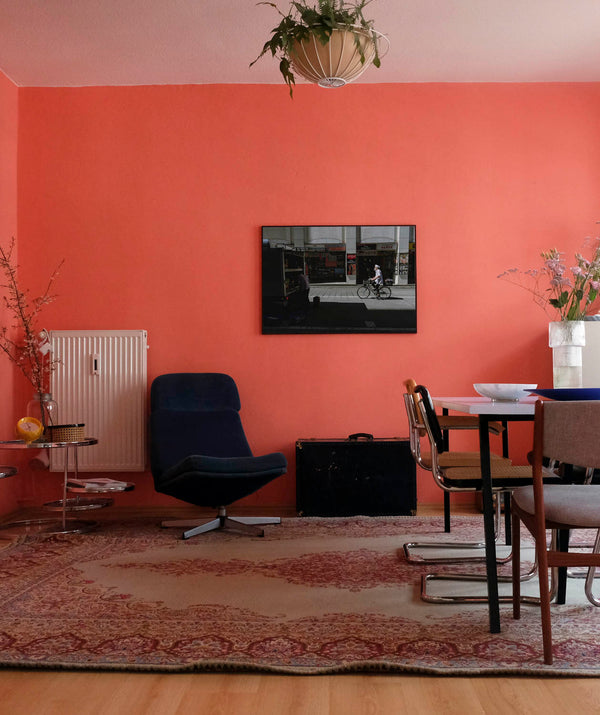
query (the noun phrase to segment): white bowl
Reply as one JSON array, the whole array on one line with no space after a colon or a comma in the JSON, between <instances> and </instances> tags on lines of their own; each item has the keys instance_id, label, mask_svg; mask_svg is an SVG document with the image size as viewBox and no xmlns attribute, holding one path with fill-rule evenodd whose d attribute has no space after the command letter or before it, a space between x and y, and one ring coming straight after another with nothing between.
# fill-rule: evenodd
<instances>
[{"instance_id":1,"label":"white bowl","mask_svg":"<svg viewBox=\"0 0 600 715\"><path fill-rule=\"evenodd\" d=\"M529 396L529 391L537 389L537 384L511 384L501 383L497 384L487 383L473 385L476 392L482 396L487 397L494 401L517 401L522 398Z\"/></svg>"}]
</instances>

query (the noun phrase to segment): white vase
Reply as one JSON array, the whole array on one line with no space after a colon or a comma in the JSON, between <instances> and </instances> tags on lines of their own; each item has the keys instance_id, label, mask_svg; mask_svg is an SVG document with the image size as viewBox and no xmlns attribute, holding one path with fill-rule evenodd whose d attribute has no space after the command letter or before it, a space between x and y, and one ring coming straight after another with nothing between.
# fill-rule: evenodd
<instances>
[{"instance_id":1,"label":"white vase","mask_svg":"<svg viewBox=\"0 0 600 715\"><path fill-rule=\"evenodd\" d=\"M549 323L549 344L553 352L553 388L577 388L582 387L582 349L585 344L585 326L583 321L560 321Z\"/></svg>"}]
</instances>

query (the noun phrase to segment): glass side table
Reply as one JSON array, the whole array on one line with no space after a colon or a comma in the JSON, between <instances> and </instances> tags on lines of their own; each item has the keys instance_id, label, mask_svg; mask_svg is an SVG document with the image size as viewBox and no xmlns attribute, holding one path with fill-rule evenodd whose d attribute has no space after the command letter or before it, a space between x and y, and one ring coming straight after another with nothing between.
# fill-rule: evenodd
<instances>
[{"instance_id":1,"label":"glass side table","mask_svg":"<svg viewBox=\"0 0 600 715\"><path fill-rule=\"evenodd\" d=\"M8 466L0 465L0 479L9 477L14 476L17 472L17 468L13 466Z\"/></svg>"},{"instance_id":2,"label":"glass side table","mask_svg":"<svg viewBox=\"0 0 600 715\"><path fill-rule=\"evenodd\" d=\"M96 438L86 438L76 441L62 442L46 441L42 438L30 443L20 440L0 441L0 449L15 450L40 449L65 449L64 472L62 491L62 500L55 502L59 507L60 519L35 519L15 521L0 525L1 529L20 527L40 526L37 532L47 534L84 533L93 529L97 526L97 522L91 521L66 518L69 510L69 502L67 498L70 458L73 454L74 470L77 476L77 450L81 447L93 446L99 442Z\"/></svg>"},{"instance_id":3,"label":"glass side table","mask_svg":"<svg viewBox=\"0 0 600 715\"><path fill-rule=\"evenodd\" d=\"M67 483L67 492L75 494L75 498L68 498L65 503L63 499L45 503L43 508L60 511L65 507L68 512L92 510L112 506L113 498L92 496L106 494L131 491L135 488L135 484L130 482L114 481L102 484L93 478L87 479L77 478L78 472L77 462L75 462L75 468L74 472L76 481L70 479Z\"/></svg>"}]
</instances>

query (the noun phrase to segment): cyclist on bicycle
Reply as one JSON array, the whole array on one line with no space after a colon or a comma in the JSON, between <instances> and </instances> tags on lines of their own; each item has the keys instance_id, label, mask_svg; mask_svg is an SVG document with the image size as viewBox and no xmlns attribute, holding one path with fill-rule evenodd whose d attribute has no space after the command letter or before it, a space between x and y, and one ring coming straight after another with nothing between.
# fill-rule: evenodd
<instances>
[{"instance_id":1,"label":"cyclist on bicycle","mask_svg":"<svg viewBox=\"0 0 600 715\"><path fill-rule=\"evenodd\" d=\"M371 280L377 297L379 297L380 290L384 283L382 273L380 267L377 263L374 267L375 271L375 275Z\"/></svg>"}]
</instances>

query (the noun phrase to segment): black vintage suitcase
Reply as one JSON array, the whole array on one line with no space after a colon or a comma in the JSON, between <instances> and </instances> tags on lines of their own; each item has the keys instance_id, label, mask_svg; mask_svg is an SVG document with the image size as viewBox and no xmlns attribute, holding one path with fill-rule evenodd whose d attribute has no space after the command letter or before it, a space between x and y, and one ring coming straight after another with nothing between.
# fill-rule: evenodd
<instances>
[{"instance_id":1,"label":"black vintage suitcase","mask_svg":"<svg viewBox=\"0 0 600 715\"><path fill-rule=\"evenodd\" d=\"M393 438L387 439L373 439L371 435L359 434L344 440L328 439L301 439L296 442L296 508L300 516L414 515L416 511L416 470L408 439Z\"/></svg>"}]
</instances>

